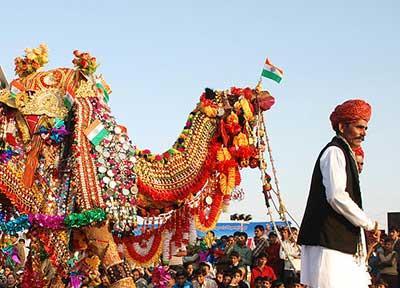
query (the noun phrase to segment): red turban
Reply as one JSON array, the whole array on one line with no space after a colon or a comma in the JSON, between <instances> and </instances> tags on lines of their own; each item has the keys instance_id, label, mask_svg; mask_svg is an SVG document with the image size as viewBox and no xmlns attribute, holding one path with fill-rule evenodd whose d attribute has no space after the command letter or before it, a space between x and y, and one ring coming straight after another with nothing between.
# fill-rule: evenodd
<instances>
[{"instance_id":1,"label":"red turban","mask_svg":"<svg viewBox=\"0 0 400 288\"><path fill-rule=\"evenodd\" d=\"M337 128L339 122L345 123L352 122L362 119L368 122L371 116L371 106L366 102L362 100L357 99L351 100L346 101L340 105L337 106L330 116L330 119L333 129Z\"/></svg>"},{"instance_id":2,"label":"red turban","mask_svg":"<svg viewBox=\"0 0 400 288\"><path fill-rule=\"evenodd\" d=\"M353 148L353 152L354 152L356 156L362 156L360 157L364 158L364 152L361 146L358 147L354 149Z\"/></svg>"}]
</instances>

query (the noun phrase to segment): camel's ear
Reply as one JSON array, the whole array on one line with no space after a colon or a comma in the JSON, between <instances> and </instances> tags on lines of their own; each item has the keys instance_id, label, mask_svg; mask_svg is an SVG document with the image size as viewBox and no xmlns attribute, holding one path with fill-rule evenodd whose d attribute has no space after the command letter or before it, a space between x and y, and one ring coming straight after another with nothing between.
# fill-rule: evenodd
<instances>
[{"instance_id":1,"label":"camel's ear","mask_svg":"<svg viewBox=\"0 0 400 288\"><path fill-rule=\"evenodd\" d=\"M4 71L3 70L1 66L0 67L0 89L8 89L9 87L9 83L6 76Z\"/></svg>"}]
</instances>

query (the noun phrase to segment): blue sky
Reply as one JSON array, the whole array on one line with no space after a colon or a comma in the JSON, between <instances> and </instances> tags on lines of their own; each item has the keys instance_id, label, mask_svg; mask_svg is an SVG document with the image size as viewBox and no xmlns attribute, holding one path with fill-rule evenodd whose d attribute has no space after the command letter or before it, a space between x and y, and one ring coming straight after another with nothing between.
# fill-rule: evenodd
<instances>
[{"instance_id":1,"label":"blue sky","mask_svg":"<svg viewBox=\"0 0 400 288\"><path fill-rule=\"evenodd\" d=\"M86 1L70 0L66 1L7 1L0 6L1 47L0 63L5 69L10 79L13 75L13 59L22 54L25 47L33 47L44 41L50 47L50 62L46 67L71 66L73 49L89 51L99 59L100 70L113 88L110 105L119 122L128 127L131 138L138 146L156 151L164 151L174 142L204 88L226 89L232 86L255 86L266 56L285 70L285 77L280 85L264 80L264 86L276 97L276 105L266 116L283 197L288 208L299 222L301 219L307 197L312 169L319 151L333 137L328 118L335 105L352 98L361 98L371 103L373 114L364 148L366 153L365 168L361 180L365 209L371 217L386 226L386 211L400 211L400 196L398 164L400 160L399 146L400 68L400 1L235 1ZM231 205L230 212L252 213L256 220L267 220L257 171L246 171L242 186L246 192L245 200Z\"/></svg>"}]
</instances>

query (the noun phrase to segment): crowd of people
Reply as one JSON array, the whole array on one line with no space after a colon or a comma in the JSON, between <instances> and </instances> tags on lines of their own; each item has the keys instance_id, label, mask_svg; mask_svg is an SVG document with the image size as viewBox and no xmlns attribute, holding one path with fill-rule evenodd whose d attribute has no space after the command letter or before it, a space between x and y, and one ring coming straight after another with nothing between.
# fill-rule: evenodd
<instances>
[{"instance_id":1,"label":"crowd of people","mask_svg":"<svg viewBox=\"0 0 400 288\"><path fill-rule=\"evenodd\" d=\"M298 230L295 228L281 227L278 232L258 224L250 238L245 232L236 231L233 235L225 235L219 238L214 236L214 232L210 231L202 238L198 238L196 245L191 245L176 250L168 263L162 263L158 266L152 267L140 267L132 264L132 276L138 288L155 287L192 288L294 288L306 287L300 283L301 248L297 243ZM399 275L400 230L392 227L387 235L383 235L380 242L375 243L369 247L369 270L373 288L397 288ZM3 239L3 243L0 272L0 287L19 287L22 279L26 257L29 248L24 239L13 235ZM163 269L165 283L161 285L160 277L155 275L157 269ZM81 286L84 287L107 287L104 283L97 286Z\"/></svg>"},{"instance_id":2,"label":"crowd of people","mask_svg":"<svg viewBox=\"0 0 400 288\"><path fill-rule=\"evenodd\" d=\"M179 251L176 257L180 259L183 265L170 265L168 269L171 276L170 287L177 288L199 288L229 288L233 287L244 288L248 287L265 288L275 287L282 288L295 288L306 287L300 283L301 248L297 243L298 230L295 228L283 227L277 232L259 225L255 227L254 234L250 239L245 232L236 232L232 235L215 238L213 232L209 231L205 238L199 241L210 243L207 250L198 251L193 247L189 247L185 252ZM368 267L371 277L371 288L397 288L399 273L400 231L396 228L391 228L388 235L383 235L379 242L372 243L369 248L369 256ZM136 268L134 276L137 286L142 288L151 286L151 271L147 269Z\"/></svg>"}]
</instances>

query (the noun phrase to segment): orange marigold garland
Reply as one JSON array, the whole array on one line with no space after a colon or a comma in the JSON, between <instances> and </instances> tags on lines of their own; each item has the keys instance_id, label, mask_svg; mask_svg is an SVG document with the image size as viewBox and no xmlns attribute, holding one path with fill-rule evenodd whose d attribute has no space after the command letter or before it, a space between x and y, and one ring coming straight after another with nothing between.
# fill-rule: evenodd
<instances>
[{"instance_id":1,"label":"orange marigold garland","mask_svg":"<svg viewBox=\"0 0 400 288\"><path fill-rule=\"evenodd\" d=\"M161 231L157 230L152 233L147 233L143 235L135 236L114 237L114 241L118 244L123 244L124 250L137 264L145 266L149 265L153 263L157 262L162 250L162 236Z\"/></svg>"},{"instance_id":2,"label":"orange marigold garland","mask_svg":"<svg viewBox=\"0 0 400 288\"><path fill-rule=\"evenodd\" d=\"M196 212L195 217L196 228L201 231L206 232L215 228L222 210L223 202L223 195L220 193L216 193L211 196L209 195L210 198L204 200L206 201L211 198L213 202L208 206L209 210L207 214L204 205L200 204Z\"/></svg>"}]
</instances>

